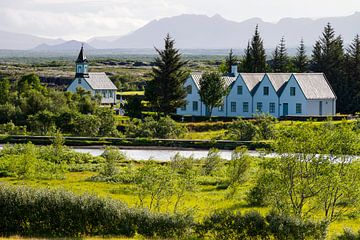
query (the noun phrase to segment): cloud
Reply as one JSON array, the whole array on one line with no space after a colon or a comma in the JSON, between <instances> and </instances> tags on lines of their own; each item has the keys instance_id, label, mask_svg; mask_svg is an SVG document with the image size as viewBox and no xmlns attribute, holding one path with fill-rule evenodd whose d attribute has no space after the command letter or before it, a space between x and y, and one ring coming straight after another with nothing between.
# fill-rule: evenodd
<instances>
[{"instance_id":1,"label":"cloud","mask_svg":"<svg viewBox=\"0 0 360 240\"><path fill-rule=\"evenodd\" d=\"M0 29L6 31L26 33L35 35L53 37L63 37L67 39L74 39L85 40L93 36L119 35L123 35L144 25L156 16L161 17L180 14L185 9L177 4L169 4L169 1L161 0L151 0L145 1L137 0L127 1L123 0L115 1L111 0L107 1L87 0L54 0L50 1L42 0L31 0L20 6L20 0L14 0L10 6L5 7L1 7L5 2L0 2Z\"/></svg>"}]
</instances>

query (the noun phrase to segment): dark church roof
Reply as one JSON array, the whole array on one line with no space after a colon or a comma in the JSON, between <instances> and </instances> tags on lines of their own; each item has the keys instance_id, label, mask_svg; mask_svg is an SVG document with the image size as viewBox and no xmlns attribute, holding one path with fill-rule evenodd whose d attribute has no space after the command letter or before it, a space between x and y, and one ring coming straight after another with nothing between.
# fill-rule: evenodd
<instances>
[{"instance_id":1,"label":"dark church roof","mask_svg":"<svg viewBox=\"0 0 360 240\"><path fill-rule=\"evenodd\" d=\"M84 51L84 47L82 45L80 52L76 61L76 63L86 63L88 62L85 55Z\"/></svg>"}]
</instances>

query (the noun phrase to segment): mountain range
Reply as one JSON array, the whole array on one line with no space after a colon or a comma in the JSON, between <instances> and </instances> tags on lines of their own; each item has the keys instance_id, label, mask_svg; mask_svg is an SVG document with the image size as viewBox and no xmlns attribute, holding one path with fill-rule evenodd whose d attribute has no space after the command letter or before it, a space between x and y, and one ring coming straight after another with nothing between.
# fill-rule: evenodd
<instances>
[{"instance_id":1,"label":"mountain range","mask_svg":"<svg viewBox=\"0 0 360 240\"><path fill-rule=\"evenodd\" d=\"M335 29L336 33L342 35L345 43L350 43L356 34L360 34L360 12L357 12L352 15L343 17L333 17L316 19L304 18L284 18L276 23L272 23L266 22L259 18L254 18L239 22L228 20L219 15L210 17L205 15L192 15L186 14L152 21L135 31L123 36L95 37L87 41L86 48L109 49L143 48L163 47L163 39L168 32L176 41L176 47L184 49L244 49L252 36L256 25L259 25L259 29L266 48L274 48L279 42L282 36L285 36L287 47L292 48L297 47L302 37L307 46L312 46L321 34L325 25L330 22ZM40 51L71 51L79 48L80 42L72 41L65 41L61 39L51 39L33 36L24 34L12 33L0 31L0 49L8 49Z\"/></svg>"}]
</instances>

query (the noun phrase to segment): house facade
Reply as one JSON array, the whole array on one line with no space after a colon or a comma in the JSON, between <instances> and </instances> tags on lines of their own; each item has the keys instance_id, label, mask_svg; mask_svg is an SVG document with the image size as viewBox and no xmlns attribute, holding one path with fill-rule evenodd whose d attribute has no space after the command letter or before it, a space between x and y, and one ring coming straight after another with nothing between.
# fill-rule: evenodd
<instances>
[{"instance_id":1,"label":"house facade","mask_svg":"<svg viewBox=\"0 0 360 240\"><path fill-rule=\"evenodd\" d=\"M75 93L79 87L87 91L91 91L92 97L97 95L101 96L101 104L110 104L108 105L116 104L116 97L117 87L113 83L107 76L105 73L92 73L88 71L88 61L85 55L83 46L82 46L78 57L76 61L76 71L75 78L72 83L68 86L67 91Z\"/></svg>"},{"instance_id":2,"label":"house facade","mask_svg":"<svg viewBox=\"0 0 360 240\"><path fill-rule=\"evenodd\" d=\"M239 73L233 68L232 77L224 77L228 89L228 93L224 98L224 102L223 106L214 109L212 116L229 117L237 117L250 118L262 113L269 114L277 118L288 116L334 116L336 113L336 96L325 76L323 73ZM189 76L184 86L188 91L186 107L177 109L177 115L202 116L206 116L206 107L201 101L199 93L200 87L199 82L201 78L201 73L197 73Z\"/></svg>"}]
</instances>

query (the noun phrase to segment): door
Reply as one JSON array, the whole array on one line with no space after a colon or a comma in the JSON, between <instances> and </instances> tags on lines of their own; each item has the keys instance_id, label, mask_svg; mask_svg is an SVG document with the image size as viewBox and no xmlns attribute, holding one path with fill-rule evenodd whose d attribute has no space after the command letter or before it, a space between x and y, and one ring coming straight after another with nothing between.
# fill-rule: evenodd
<instances>
[{"instance_id":1,"label":"door","mask_svg":"<svg viewBox=\"0 0 360 240\"><path fill-rule=\"evenodd\" d=\"M288 103L284 103L283 106L283 116L287 116L288 114Z\"/></svg>"},{"instance_id":2,"label":"door","mask_svg":"<svg viewBox=\"0 0 360 240\"><path fill-rule=\"evenodd\" d=\"M323 103L321 100L319 103L319 115L322 116L323 114Z\"/></svg>"}]
</instances>

